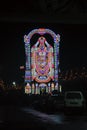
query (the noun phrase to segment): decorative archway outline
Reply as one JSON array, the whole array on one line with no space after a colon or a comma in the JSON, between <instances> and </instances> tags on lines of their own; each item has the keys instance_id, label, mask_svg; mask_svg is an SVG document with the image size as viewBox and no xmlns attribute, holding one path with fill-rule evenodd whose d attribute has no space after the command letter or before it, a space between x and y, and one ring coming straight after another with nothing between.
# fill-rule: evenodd
<instances>
[{"instance_id":1,"label":"decorative archway outline","mask_svg":"<svg viewBox=\"0 0 87 130\"><path fill-rule=\"evenodd\" d=\"M31 50L30 49L31 39L34 34L40 34L42 37L44 34L48 34L51 35L54 41L54 81L57 85L58 83L58 74L59 60L59 49L60 35L58 34L56 35L52 30L43 28L38 28L40 29L35 29L31 31L28 35L24 35L25 49L26 59L26 63L25 78L25 82L31 83L31 77L32 77L31 73L31 69L30 56Z\"/></svg>"}]
</instances>

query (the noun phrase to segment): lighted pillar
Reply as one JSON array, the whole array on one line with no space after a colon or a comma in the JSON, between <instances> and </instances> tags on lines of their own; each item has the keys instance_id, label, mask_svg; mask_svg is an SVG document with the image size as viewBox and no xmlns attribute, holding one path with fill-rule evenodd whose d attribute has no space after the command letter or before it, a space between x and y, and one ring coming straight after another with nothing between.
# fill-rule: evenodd
<instances>
[{"instance_id":1,"label":"lighted pillar","mask_svg":"<svg viewBox=\"0 0 87 130\"><path fill-rule=\"evenodd\" d=\"M33 82L32 87L32 94L35 94L35 87Z\"/></svg>"},{"instance_id":2,"label":"lighted pillar","mask_svg":"<svg viewBox=\"0 0 87 130\"><path fill-rule=\"evenodd\" d=\"M30 58L30 42L29 38L25 35L24 37L25 47L26 60L26 64L25 77L25 83L27 83L31 84L31 71Z\"/></svg>"},{"instance_id":3,"label":"lighted pillar","mask_svg":"<svg viewBox=\"0 0 87 130\"><path fill-rule=\"evenodd\" d=\"M59 85L59 92L62 92L62 87L63 86Z\"/></svg>"},{"instance_id":4,"label":"lighted pillar","mask_svg":"<svg viewBox=\"0 0 87 130\"><path fill-rule=\"evenodd\" d=\"M49 82L48 84L48 93L52 92L51 91L51 87Z\"/></svg>"},{"instance_id":5,"label":"lighted pillar","mask_svg":"<svg viewBox=\"0 0 87 130\"><path fill-rule=\"evenodd\" d=\"M51 87L52 92L55 88L54 87L54 83L53 84L52 82Z\"/></svg>"},{"instance_id":6,"label":"lighted pillar","mask_svg":"<svg viewBox=\"0 0 87 130\"><path fill-rule=\"evenodd\" d=\"M25 92L26 94L30 94L31 92L31 87L29 83L27 83L25 87Z\"/></svg>"},{"instance_id":7,"label":"lighted pillar","mask_svg":"<svg viewBox=\"0 0 87 130\"><path fill-rule=\"evenodd\" d=\"M49 89L47 85L46 87L46 93L50 92L49 91Z\"/></svg>"},{"instance_id":8,"label":"lighted pillar","mask_svg":"<svg viewBox=\"0 0 87 130\"><path fill-rule=\"evenodd\" d=\"M55 86L55 90L58 90L58 83L56 83Z\"/></svg>"},{"instance_id":9,"label":"lighted pillar","mask_svg":"<svg viewBox=\"0 0 87 130\"><path fill-rule=\"evenodd\" d=\"M38 94L38 84L36 82L35 87L36 85L35 94Z\"/></svg>"},{"instance_id":10,"label":"lighted pillar","mask_svg":"<svg viewBox=\"0 0 87 130\"><path fill-rule=\"evenodd\" d=\"M55 39L53 40L55 41L54 48L54 63L55 65L54 76L56 87L55 85L56 90L58 86L58 77L59 63L59 47L60 35L56 35Z\"/></svg>"}]
</instances>

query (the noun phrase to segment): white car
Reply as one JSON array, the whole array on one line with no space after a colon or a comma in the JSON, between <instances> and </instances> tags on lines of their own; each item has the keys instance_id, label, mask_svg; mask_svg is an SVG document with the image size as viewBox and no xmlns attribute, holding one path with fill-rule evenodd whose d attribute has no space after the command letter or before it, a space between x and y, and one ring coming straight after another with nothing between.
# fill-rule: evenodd
<instances>
[{"instance_id":1,"label":"white car","mask_svg":"<svg viewBox=\"0 0 87 130\"><path fill-rule=\"evenodd\" d=\"M85 109L86 107L86 102L82 92L80 91L67 91L66 93L65 91L64 102L64 107L67 108L80 108Z\"/></svg>"}]
</instances>

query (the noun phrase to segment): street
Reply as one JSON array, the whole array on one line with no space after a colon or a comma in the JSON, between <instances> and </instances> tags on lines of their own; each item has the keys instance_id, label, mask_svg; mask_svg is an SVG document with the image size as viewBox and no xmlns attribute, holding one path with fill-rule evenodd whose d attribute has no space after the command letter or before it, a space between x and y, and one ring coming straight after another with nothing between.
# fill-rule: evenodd
<instances>
[{"instance_id":1,"label":"street","mask_svg":"<svg viewBox=\"0 0 87 130\"><path fill-rule=\"evenodd\" d=\"M81 130L87 130L87 115L86 113L79 115L81 114L75 114L65 115L64 112L51 113L49 114L38 111L33 109L29 107L24 107L8 106L1 106L0 109L0 128L6 128L13 129L13 130L18 128L19 129L37 129L44 130L42 129L49 130L59 130L57 129L65 130L65 127L68 130L74 130L72 129L76 130L78 129Z\"/></svg>"}]
</instances>

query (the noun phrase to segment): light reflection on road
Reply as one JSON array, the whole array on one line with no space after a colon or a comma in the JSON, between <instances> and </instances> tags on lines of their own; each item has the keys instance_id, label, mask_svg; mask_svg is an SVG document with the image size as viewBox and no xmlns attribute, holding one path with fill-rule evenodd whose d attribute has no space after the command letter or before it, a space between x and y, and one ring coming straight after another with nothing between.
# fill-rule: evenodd
<instances>
[{"instance_id":1,"label":"light reflection on road","mask_svg":"<svg viewBox=\"0 0 87 130\"><path fill-rule=\"evenodd\" d=\"M62 114L63 115L59 114L58 115L56 114L49 114L51 115L44 113L40 112L29 108L22 108L21 110L26 112L27 113L31 114L39 119L40 119L40 121L47 123L45 122L49 123L47 122L55 124L53 123L57 124L61 124L65 122L63 122L64 120L64 115Z\"/></svg>"},{"instance_id":2,"label":"light reflection on road","mask_svg":"<svg viewBox=\"0 0 87 130\"><path fill-rule=\"evenodd\" d=\"M64 113L50 114L43 113L39 111L33 109L27 108L21 108L21 110L27 113L31 114L37 118L38 120L41 119L39 120L45 123L56 124L76 124L74 125L81 123L82 124L83 122L83 124L87 123L87 116L85 115L65 115Z\"/></svg>"},{"instance_id":3,"label":"light reflection on road","mask_svg":"<svg viewBox=\"0 0 87 130\"><path fill-rule=\"evenodd\" d=\"M15 125L17 126L16 122L17 123L18 123L20 128L22 128L23 125L25 125L25 127L34 128L32 127L39 128L38 130L43 128L44 130L46 127L46 130L66 130L64 129L71 130L87 130L87 113L84 115L66 115L62 112L59 112L51 114L47 114L33 109L28 107L17 107L17 108L13 106L11 107L12 106L8 107L0 107L0 124L2 128L2 125L7 127L9 124L9 126L11 125L13 129L13 124L15 127ZM32 125L35 124L35 126Z\"/></svg>"}]
</instances>

